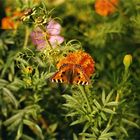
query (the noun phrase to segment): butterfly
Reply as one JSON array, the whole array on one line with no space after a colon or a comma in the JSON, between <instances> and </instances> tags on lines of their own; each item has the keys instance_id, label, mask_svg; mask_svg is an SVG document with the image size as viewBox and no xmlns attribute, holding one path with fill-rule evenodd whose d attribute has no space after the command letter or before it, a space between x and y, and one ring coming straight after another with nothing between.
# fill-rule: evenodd
<instances>
[{"instance_id":1,"label":"butterfly","mask_svg":"<svg viewBox=\"0 0 140 140\"><path fill-rule=\"evenodd\" d=\"M64 63L56 73L52 76L51 80L52 82L63 83L73 84L88 85L90 83L90 79L88 77L84 72L81 66L77 64L74 64Z\"/></svg>"},{"instance_id":2,"label":"butterfly","mask_svg":"<svg viewBox=\"0 0 140 140\"><path fill-rule=\"evenodd\" d=\"M58 62L56 66L58 69L58 70L51 78L51 80L52 82L74 84L88 85L90 82L90 78L94 71L94 63L95 63L91 56L87 53L82 51L75 51L77 52L72 52L67 55L67 56L63 58Z\"/></svg>"}]
</instances>

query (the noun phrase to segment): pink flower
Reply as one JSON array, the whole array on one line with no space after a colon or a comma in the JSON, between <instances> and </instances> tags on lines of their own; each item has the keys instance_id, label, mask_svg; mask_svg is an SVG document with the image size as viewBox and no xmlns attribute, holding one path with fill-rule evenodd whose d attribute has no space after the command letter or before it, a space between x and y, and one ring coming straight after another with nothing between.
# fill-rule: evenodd
<instances>
[{"instance_id":1,"label":"pink flower","mask_svg":"<svg viewBox=\"0 0 140 140\"><path fill-rule=\"evenodd\" d=\"M61 25L55 21L53 20L51 20L48 24L46 28L47 28L47 31L50 36L49 37L49 41L52 46L55 47L60 44L63 43L64 39L65 38L59 35L61 30Z\"/></svg>"},{"instance_id":2,"label":"pink flower","mask_svg":"<svg viewBox=\"0 0 140 140\"><path fill-rule=\"evenodd\" d=\"M61 25L55 21L53 20L51 20L48 24L46 28L47 28L48 33L52 35L59 35L61 30Z\"/></svg>"},{"instance_id":3,"label":"pink flower","mask_svg":"<svg viewBox=\"0 0 140 140\"><path fill-rule=\"evenodd\" d=\"M38 50L40 50L46 47L47 43L45 39L45 35L44 35L42 30L38 27L32 32L31 33L31 37L32 41L34 44L35 45L36 45Z\"/></svg>"},{"instance_id":4,"label":"pink flower","mask_svg":"<svg viewBox=\"0 0 140 140\"><path fill-rule=\"evenodd\" d=\"M49 42L54 49L56 46L61 44L62 42L63 44L64 39L65 38L59 35L61 30L61 25L55 21L53 20L51 20L46 27L46 32L45 32L38 27L31 33L31 37L32 41L37 47L38 50L40 50L46 47L47 47L48 43L47 41L49 41Z\"/></svg>"},{"instance_id":5,"label":"pink flower","mask_svg":"<svg viewBox=\"0 0 140 140\"><path fill-rule=\"evenodd\" d=\"M53 35L55 36L50 36L49 39L50 44L54 47L58 46L56 45L59 44L63 43L64 39L63 37L58 35Z\"/></svg>"}]
</instances>

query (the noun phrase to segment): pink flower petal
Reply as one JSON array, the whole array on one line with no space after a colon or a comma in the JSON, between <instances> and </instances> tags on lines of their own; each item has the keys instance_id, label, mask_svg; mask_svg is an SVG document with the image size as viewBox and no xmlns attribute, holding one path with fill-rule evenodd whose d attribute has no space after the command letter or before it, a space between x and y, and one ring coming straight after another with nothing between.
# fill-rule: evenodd
<instances>
[{"instance_id":1,"label":"pink flower petal","mask_svg":"<svg viewBox=\"0 0 140 140\"><path fill-rule=\"evenodd\" d=\"M61 28L61 25L55 21L53 20L52 19L46 27L46 30L48 35L47 35L38 27L31 33L31 37L32 41L37 47L38 50L40 50L46 47L47 46L47 42L46 39L48 39L48 40L52 46L53 47L55 47L60 44L64 41L64 37L60 36L59 36Z\"/></svg>"},{"instance_id":2,"label":"pink flower petal","mask_svg":"<svg viewBox=\"0 0 140 140\"><path fill-rule=\"evenodd\" d=\"M41 44L43 45L39 44L41 45L37 45L37 50L41 50L45 48L46 44Z\"/></svg>"},{"instance_id":3,"label":"pink flower petal","mask_svg":"<svg viewBox=\"0 0 140 140\"><path fill-rule=\"evenodd\" d=\"M54 47L62 43L63 43L64 39L64 37L60 36L50 36L49 40L50 44Z\"/></svg>"},{"instance_id":4,"label":"pink flower petal","mask_svg":"<svg viewBox=\"0 0 140 140\"><path fill-rule=\"evenodd\" d=\"M50 35L56 35L60 34L61 29L61 25L55 21L53 20L52 20L48 23L47 28L47 30Z\"/></svg>"}]
</instances>

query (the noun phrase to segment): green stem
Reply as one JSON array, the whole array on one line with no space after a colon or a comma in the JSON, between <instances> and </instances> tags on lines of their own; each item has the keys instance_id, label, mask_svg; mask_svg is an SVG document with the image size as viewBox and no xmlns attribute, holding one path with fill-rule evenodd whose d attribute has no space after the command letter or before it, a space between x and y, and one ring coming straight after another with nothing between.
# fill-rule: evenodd
<instances>
[{"instance_id":1,"label":"green stem","mask_svg":"<svg viewBox=\"0 0 140 140\"><path fill-rule=\"evenodd\" d=\"M119 100L120 92L122 90L120 90L118 91L117 92L117 96L116 94L115 102L118 102ZM112 119L114 115L115 114L111 114L111 115L108 122L107 127L109 127L111 123ZM115 106L113 109L114 113L116 109L116 108Z\"/></svg>"},{"instance_id":2,"label":"green stem","mask_svg":"<svg viewBox=\"0 0 140 140\"><path fill-rule=\"evenodd\" d=\"M23 48L26 48L27 46L29 35L29 29L27 25L25 28L25 36Z\"/></svg>"},{"instance_id":3,"label":"green stem","mask_svg":"<svg viewBox=\"0 0 140 140\"><path fill-rule=\"evenodd\" d=\"M124 83L128 80L129 76L129 72L128 68L125 67L125 72L123 76L123 81Z\"/></svg>"},{"instance_id":4,"label":"green stem","mask_svg":"<svg viewBox=\"0 0 140 140\"><path fill-rule=\"evenodd\" d=\"M129 73L129 69L125 67L125 69L122 79L122 81L119 85L119 89L117 90L117 94L115 100L115 102L118 102L121 95L122 95L124 86L125 86L125 84L127 81L130 75ZM110 125L114 114L111 114L111 115L108 122L107 126L109 127ZM116 111L116 107L114 107L113 109L114 113Z\"/></svg>"},{"instance_id":5,"label":"green stem","mask_svg":"<svg viewBox=\"0 0 140 140\"><path fill-rule=\"evenodd\" d=\"M52 45L50 43L47 38L46 36L46 41L51 51L53 49Z\"/></svg>"},{"instance_id":6,"label":"green stem","mask_svg":"<svg viewBox=\"0 0 140 140\"><path fill-rule=\"evenodd\" d=\"M79 90L80 89L83 96L87 103L87 105L90 113L92 111L89 101L83 87L81 86L79 86Z\"/></svg>"},{"instance_id":7,"label":"green stem","mask_svg":"<svg viewBox=\"0 0 140 140\"><path fill-rule=\"evenodd\" d=\"M46 41L48 46L51 51L53 48L49 41L48 40L46 29L43 25L39 25L39 26L42 30L45 37L45 41Z\"/></svg>"}]
</instances>

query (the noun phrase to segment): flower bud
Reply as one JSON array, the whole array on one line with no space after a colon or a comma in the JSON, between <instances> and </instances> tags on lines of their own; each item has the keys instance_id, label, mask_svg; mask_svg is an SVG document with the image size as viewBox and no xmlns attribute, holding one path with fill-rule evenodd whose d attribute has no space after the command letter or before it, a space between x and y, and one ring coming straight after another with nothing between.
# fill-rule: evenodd
<instances>
[{"instance_id":1,"label":"flower bud","mask_svg":"<svg viewBox=\"0 0 140 140\"><path fill-rule=\"evenodd\" d=\"M132 55L128 54L124 56L123 63L126 69L128 69L130 65L132 62Z\"/></svg>"},{"instance_id":2,"label":"flower bud","mask_svg":"<svg viewBox=\"0 0 140 140\"><path fill-rule=\"evenodd\" d=\"M28 66L23 69L23 73L27 74L31 74L33 70L32 66Z\"/></svg>"}]
</instances>

